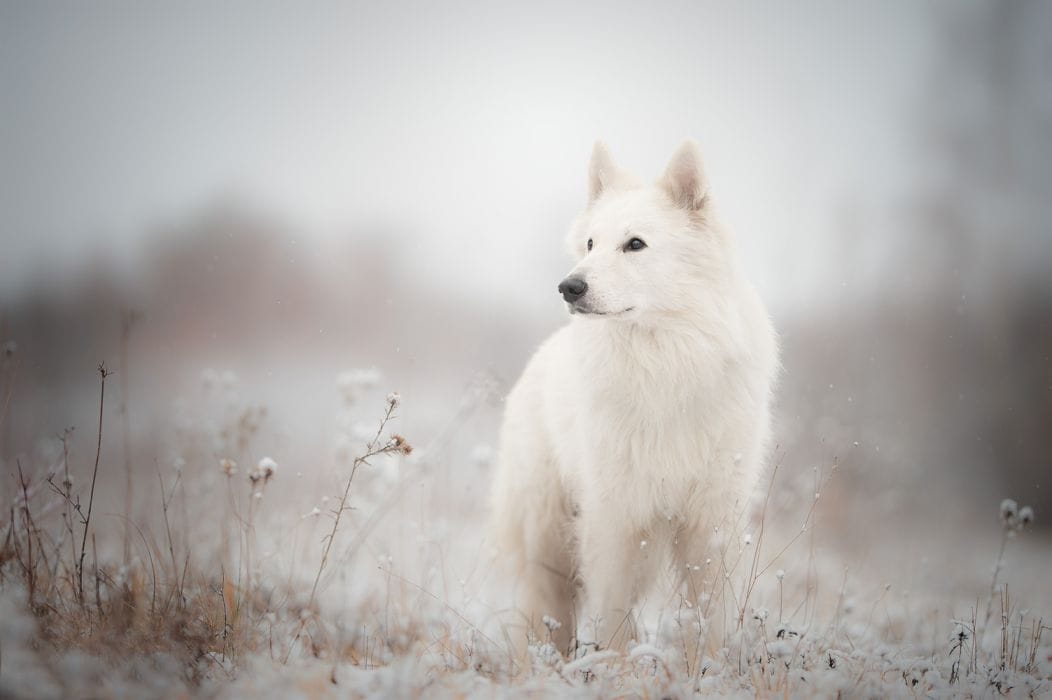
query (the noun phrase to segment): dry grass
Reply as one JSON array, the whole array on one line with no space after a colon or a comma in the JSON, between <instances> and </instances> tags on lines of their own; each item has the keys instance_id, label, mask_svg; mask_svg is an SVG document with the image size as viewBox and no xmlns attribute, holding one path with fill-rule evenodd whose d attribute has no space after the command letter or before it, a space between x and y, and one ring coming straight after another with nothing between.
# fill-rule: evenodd
<instances>
[{"instance_id":1,"label":"dry grass","mask_svg":"<svg viewBox=\"0 0 1052 700\"><path fill-rule=\"evenodd\" d=\"M1050 691L1052 633L1039 614L1020 608L1001 579L1006 553L1034 516L1013 506L1003 515L1003 539L988 594L958 615L937 607L937 596L906 603L886 586L854 580L815 550L820 496L838 470L815 471L805 486L811 501L786 521L769 512L781 473L776 466L758 519L722 541L714 576L699 572L689 591L678 591L649 609L648 638L625 655L599 650L567 660L545 640L531 640L526 658L515 658L509 588L496 582L479 545L478 518L466 515L460 541L443 523L421 521L407 534L409 484L426 477L426 489L441 489L442 473L423 460L409 464L406 439L390 433L400 399L392 394L361 449L327 480L336 495L323 507L297 513L287 485L294 479L268 458L249 461L265 412L242 406L228 412L192 465L157 472L156 486L125 483L126 474L101 458L108 371L100 366L99 420L91 478L75 489L66 432L56 464L16 464L0 539L0 696L18 697L133 694L137 696L342 695L438 695L572 693L589 696L680 697L700 693L749 696L1040 695ZM92 515L100 495L117 504L133 490L151 502L135 513ZM712 614L723 614L732 624L719 644L700 645ZM362 469L379 473L386 459L407 469L390 480L361 480ZM393 550L417 552L417 560L393 560ZM348 405L359 406L363 391L347 391ZM424 452L453 459L432 444ZM406 544L415 532L421 543L416 550ZM354 499L371 493L368 509ZM235 463L255 463L245 474ZM192 471L211 469L211 480ZM463 401L452 423L465 414Z\"/></svg>"}]
</instances>

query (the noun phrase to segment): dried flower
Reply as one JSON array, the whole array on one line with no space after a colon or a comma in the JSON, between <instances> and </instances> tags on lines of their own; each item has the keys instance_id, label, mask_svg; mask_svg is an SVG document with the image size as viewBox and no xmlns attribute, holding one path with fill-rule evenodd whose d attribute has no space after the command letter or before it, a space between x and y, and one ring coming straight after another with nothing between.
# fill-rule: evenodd
<instances>
[{"instance_id":1,"label":"dried flower","mask_svg":"<svg viewBox=\"0 0 1052 700\"><path fill-rule=\"evenodd\" d=\"M264 457L259 460L257 467L265 482L274 476L278 466L275 460L269 457Z\"/></svg>"},{"instance_id":2,"label":"dried flower","mask_svg":"<svg viewBox=\"0 0 1052 700\"><path fill-rule=\"evenodd\" d=\"M1026 506L1020 509L1018 517L1019 522L1022 527L1028 527L1033 523L1034 517L1034 513L1032 507Z\"/></svg>"},{"instance_id":3,"label":"dried flower","mask_svg":"<svg viewBox=\"0 0 1052 700\"><path fill-rule=\"evenodd\" d=\"M248 476L253 484L261 480L265 483L274 476L278 466L275 460L269 457L263 457L249 472Z\"/></svg>"},{"instance_id":4,"label":"dried flower","mask_svg":"<svg viewBox=\"0 0 1052 700\"><path fill-rule=\"evenodd\" d=\"M1016 501L1012 499L1004 499L1000 505L1000 515L1002 522L1010 527L1013 526L1018 516L1018 505Z\"/></svg>"},{"instance_id":5,"label":"dried flower","mask_svg":"<svg viewBox=\"0 0 1052 700\"><path fill-rule=\"evenodd\" d=\"M230 477L237 473L237 464L234 460L227 458L219 459L219 465L222 472L228 477Z\"/></svg>"},{"instance_id":6,"label":"dried flower","mask_svg":"<svg viewBox=\"0 0 1052 700\"><path fill-rule=\"evenodd\" d=\"M401 435L393 434L390 439L385 449L397 452L407 456L411 454L413 449Z\"/></svg>"},{"instance_id":7,"label":"dried flower","mask_svg":"<svg viewBox=\"0 0 1052 700\"><path fill-rule=\"evenodd\" d=\"M398 407L400 403L401 399L399 392L392 392L387 395L387 401L389 405L392 409Z\"/></svg>"}]
</instances>

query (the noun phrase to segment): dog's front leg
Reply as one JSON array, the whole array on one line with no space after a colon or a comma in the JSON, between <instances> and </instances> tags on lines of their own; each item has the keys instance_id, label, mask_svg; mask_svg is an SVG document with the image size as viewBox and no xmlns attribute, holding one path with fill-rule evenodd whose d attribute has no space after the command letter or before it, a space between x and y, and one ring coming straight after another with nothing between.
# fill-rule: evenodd
<instances>
[{"instance_id":1,"label":"dog's front leg","mask_svg":"<svg viewBox=\"0 0 1052 700\"><path fill-rule=\"evenodd\" d=\"M642 530L625 524L622 513L609 512L600 506L582 512L579 538L581 570L586 596L586 614L581 618L578 638L581 645L593 644L600 648L626 649L630 640L638 639L633 606L651 578L655 567L645 565L645 557L641 556Z\"/></svg>"}]
</instances>

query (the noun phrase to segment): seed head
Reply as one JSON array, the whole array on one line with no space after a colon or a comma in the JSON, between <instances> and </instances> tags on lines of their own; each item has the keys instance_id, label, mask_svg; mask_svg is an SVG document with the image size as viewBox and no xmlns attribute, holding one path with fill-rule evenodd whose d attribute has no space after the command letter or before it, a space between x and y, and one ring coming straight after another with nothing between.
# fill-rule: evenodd
<instances>
[{"instance_id":1,"label":"seed head","mask_svg":"<svg viewBox=\"0 0 1052 700\"><path fill-rule=\"evenodd\" d=\"M257 467L259 473L265 482L274 476L278 466L275 460L269 457L264 457L259 460Z\"/></svg>"},{"instance_id":2,"label":"seed head","mask_svg":"<svg viewBox=\"0 0 1052 700\"><path fill-rule=\"evenodd\" d=\"M1015 524L1018 517L1018 505L1015 500L1005 498L1000 505L1000 516L1004 524L1009 527L1014 527Z\"/></svg>"},{"instance_id":3,"label":"seed head","mask_svg":"<svg viewBox=\"0 0 1052 700\"><path fill-rule=\"evenodd\" d=\"M404 437L398 434L393 434L390 439L386 447L387 450L397 452L407 456L411 454L413 450L412 446L408 444Z\"/></svg>"},{"instance_id":4,"label":"seed head","mask_svg":"<svg viewBox=\"0 0 1052 700\"><path fill-rule=\"evenodd\" d=\"M237 473L237 464L234 460L227 458L219 459L219 465L222 472L228 477L230 477Z\"/></svg>"}]
</instances>

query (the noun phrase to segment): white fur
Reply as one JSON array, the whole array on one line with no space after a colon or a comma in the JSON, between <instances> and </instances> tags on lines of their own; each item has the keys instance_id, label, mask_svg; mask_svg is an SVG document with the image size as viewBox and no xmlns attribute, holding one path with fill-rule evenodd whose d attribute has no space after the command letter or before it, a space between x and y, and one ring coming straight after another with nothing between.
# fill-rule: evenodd
<instances>
[{"instance_id":1,"label":"white fur","mask_svg":"<svg viewBox=\"0 0 1052 700\"><path fill-rule=\"evenodd\" d=\"M589 290L571 310L572 320L542 344L507 398L497 470L492 492L493 535L498 551L514 561L523 592L519 605L536 637L546 639L545 614L562 622L555 641L565 649L575 632L581 641L622 648L635 633L632 611L667 563L685 584L719 577L716 563L704 568L694 582L684 580L693 567L720 561L711 537L717 528L735 523L747 505L762 470L769 431L769 406L778 364L777 339L762 303L737 266L731 235L717 222L696 145L688 141L675 153L662 179L646 187L616 166L601 143L595 146L589 176L589 204L572 225L567 241L577 263L569 275L585 278ZM584 583L584 610L575 609L576 582ZM641 251L622 249L633 236L647 243Z\"/></svg>"}]
</instances>

